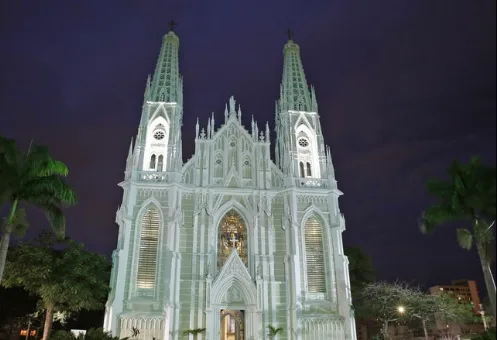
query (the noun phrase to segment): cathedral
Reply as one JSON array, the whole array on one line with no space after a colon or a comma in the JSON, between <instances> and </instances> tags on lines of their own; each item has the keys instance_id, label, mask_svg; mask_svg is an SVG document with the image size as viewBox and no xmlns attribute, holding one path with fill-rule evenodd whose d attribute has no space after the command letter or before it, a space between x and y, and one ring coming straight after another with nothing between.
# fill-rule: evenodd
<instances>
[{"instance_id":1,"label":"cathedral","mask_svg":"<svg viewBox=\"0 0 497 340\"><path fill-rule=\"evenodd\" d=\"M115 217L119 228L117 246L112 256L113 267L103 329L121 338L126 337L143 340L253 340L266 339L319 340L332 339L355 340L356 336L349 279L348 260L343 251L342 233L345 229L345 220L339 209L338 198L342 193L338 190L330 150L324 143L314 88L308 86L302 64L299 47L290 36L283 49L283 71L279 97L274 112L275 126L274 161L271 157L271 132L267 123L261 128L253 119L249 130L242 125L240 108L233 97L228 99L221 124L212 115L205 126L196 125L195 154L185 163L182 156L183 81L179 71L179 38L172 29L164 36L154 75L147 80L141 117L136 138L130 145L123 183L123 199Z\"/></svg>"}]
</instances>

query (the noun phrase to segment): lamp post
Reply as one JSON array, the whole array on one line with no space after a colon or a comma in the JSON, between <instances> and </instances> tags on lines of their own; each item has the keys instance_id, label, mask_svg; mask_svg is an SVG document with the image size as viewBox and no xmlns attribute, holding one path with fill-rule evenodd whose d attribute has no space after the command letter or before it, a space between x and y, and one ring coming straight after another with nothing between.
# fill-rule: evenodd
<instances>
[{"instance_id":1,"label":"lamp post","mask_svg":"<svg viewBox=\"0 0 497 340\"><path fill-rule=\"evenodd\" d=\"M481 316L483 323L485 331L488 329L488 326L486 322L485 316L485 312L481 303L479 306L479 312Z\"/></svg>"}]
</instances>

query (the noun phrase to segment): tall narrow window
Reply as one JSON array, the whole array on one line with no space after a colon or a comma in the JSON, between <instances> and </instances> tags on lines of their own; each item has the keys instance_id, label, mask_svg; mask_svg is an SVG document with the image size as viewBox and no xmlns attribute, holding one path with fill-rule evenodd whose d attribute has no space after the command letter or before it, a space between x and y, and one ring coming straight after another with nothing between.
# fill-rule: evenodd
<instances>
[{"instance_id":1,"label":"tall narrow window","mask_svg":"<svg viewBox=\"0 0 497 340\"><path fill-rule=\"evenodd\" d=\"M309 162L306 163L307 171L307 177L312 177L311 168L311 163Z\"/></svg>"},{"instance_id":2,"label":"tall narrow window","mask_svg":"<svg viewBox=\"0 0 497 340\"><path fill-rule=\"evenodd\" d=\"M308 292L316 297L323 296L326 291L325 266L323 243L323 234L321 225L315 217L310 217L305 224L305 243L306 259Z\"/></svg>"},{"instance_id":3,"label":"tall narrow window","mask_svg":"<svg viewBox=\"0 0 497 340\"><path fill-rule=\"evenodd\" d=\"M157 170L158 172L162 172L163 170L163 155L159 155L158 160L157 166Z\"/></svg>"},{"instance_id":4,"label":"tall narrow window","mask_svg":"<svg viewBox=\"0 0 497 340\"><path fill-rule=\"evenodd\" d=\"M156 156L154 153L151 157L150 162L150 167L151 169L155 169L156 163Z\"/></svg>"},{"instance_id":5,"label":"tall narrow window","mask_svg":"<svg viewBox=\"0 0 497 340\"><path fill-rule=\"evenodd\" d=\"M138 260L137 281L137 288L142 289L150 289L154 288L155 284L157 264L158 245L160 220L157 208L152 207L147 210L141 221L139 256Z\"/></svg>"},{"instance_id":6,"label":"tall narrow window","mask_svg":"<svg viewBox=\"0 0 497 340\"><path fill-rule=\"evenodd\" d=\"M300 171L300 177L304 178L305 176L304 163L302 162L299 163Z\"/></svg>"}]
</instances>

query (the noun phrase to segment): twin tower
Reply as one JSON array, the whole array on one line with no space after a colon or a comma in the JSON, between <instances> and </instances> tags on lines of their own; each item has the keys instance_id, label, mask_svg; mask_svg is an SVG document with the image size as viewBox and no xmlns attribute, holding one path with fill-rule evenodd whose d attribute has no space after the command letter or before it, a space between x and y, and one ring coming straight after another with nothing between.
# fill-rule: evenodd
<instances>
[{"instance_id":1,"label":"twin tower","mask_svg":"<svg viewBox=\"0 0 497 340\"><path fill-rule=\"evenodd\" d=\"M131 143L126 163L125 177L120 186L124 189L123 199L115 217L119 228L117 246L113 254L113 268L104 324L105 329L122 338L138 333L142 340L196 339L247 340L266 339L271 328L281 328L277 339L356 339L347 258L343 252L342 233L345 229L345 220L339 209L338 197L342 194L337 188L330 150L324 144L315 91L307 85L298 46L290 37L284 48L284 66L279 98L276 103L275 122L276 141L274 162L270 157L271 138L268 124L261 129L253 120L249 131L241 124L241 111L232 96L225 108L223 124L217 124L212 115L204 128L196 124L195 153L185 164L182 158L183 83L178 64L179 38L172 30L164 36L154 75L147 80L141 119L135 141Z\"/></svg>"}]
</instances>

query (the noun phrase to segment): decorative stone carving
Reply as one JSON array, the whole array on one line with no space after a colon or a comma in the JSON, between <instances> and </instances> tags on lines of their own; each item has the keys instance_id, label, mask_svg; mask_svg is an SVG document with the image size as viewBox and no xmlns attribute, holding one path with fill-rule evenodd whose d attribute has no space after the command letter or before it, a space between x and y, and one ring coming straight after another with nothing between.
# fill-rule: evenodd
<instances>
[{"instance_id":1,"label":"decorative stone carving","mask_svg":"<svg viewBox=\"0 0 497 340\"><path fill-rule=\"evenodd\" d=\"M243 302L243 297L241 291L235 286L231 286L227 292L225 298L226 302L230 303Z\"/></svg>"}]
</instances>

